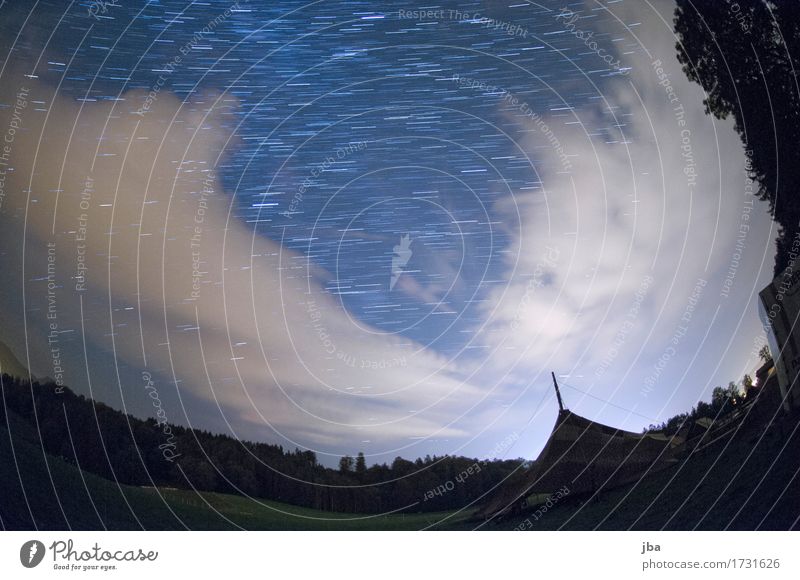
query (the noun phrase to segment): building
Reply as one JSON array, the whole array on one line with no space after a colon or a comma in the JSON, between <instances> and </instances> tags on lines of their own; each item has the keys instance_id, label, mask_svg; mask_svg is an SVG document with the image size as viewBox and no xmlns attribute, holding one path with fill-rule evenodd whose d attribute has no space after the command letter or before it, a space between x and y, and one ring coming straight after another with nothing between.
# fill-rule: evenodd
<instances>
[{"instance_id":1,"label":"building","mask_svg":"<svg viewBox=\"0 0 800 580\"><path fill-rule=\"evenodd\" d=\"M784 408L787 412L800 407L800 387L793 388L800 374L800 316L800 270L795 270L791 264L759 293L759 315L766 332L770 351L773 357Z\"/></svg>"}]
</instances>

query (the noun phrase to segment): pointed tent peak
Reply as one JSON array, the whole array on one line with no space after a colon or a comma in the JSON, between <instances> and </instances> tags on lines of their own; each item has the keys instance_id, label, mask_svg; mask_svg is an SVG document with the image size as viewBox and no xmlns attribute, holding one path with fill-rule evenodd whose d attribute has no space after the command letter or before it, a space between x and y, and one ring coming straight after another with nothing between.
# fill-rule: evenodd
<instances>
[{"instance_id":1,"label":"pointed tent peak","mask_svg":"<svg viewBox=\"0 0 800 580\"><path fill-rule=\"evenodd\" d=\"M557 381L554 372L551 371L551 374L556 394L559 407L559 412L562 413L566 410L565 409Z\"/></svg>"}]
</instances>

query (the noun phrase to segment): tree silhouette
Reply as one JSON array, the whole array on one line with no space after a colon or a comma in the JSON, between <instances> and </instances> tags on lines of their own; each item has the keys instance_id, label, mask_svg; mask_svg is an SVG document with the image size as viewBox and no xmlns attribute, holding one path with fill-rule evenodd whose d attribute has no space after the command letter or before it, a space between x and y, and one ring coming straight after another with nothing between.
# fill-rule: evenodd
<instances>
[{"instance_id":1,"label":"tree silhouette","mask_svg":"<svg viewBox=\"0 0 800 580\"><path fill-rule=\"evenodd\" d=\"M800 167L796 148L800 138L800 90L798 83L800 36L800 3L759 0L740 0L736 3L677 0L674 26L679 39L676 45L679 60L687 77L702 86L706 92L706 111L721 119L732 115L746 151L751 176L757 185L757 197L768 202L771 215L779 226L776 248L775 274L782 272L791 262L792 243L796 235L800 235Z\"/></svg>"},{"instance_id":2,"label":"tree silhouette","mask_svg":"<svg viewBox=\"0 0 800 580\"><path fill-rule=\"evenodd\" d=\"M354 460L351 456L345 455L340 459L339 464L339 471L344 474L350 473L353 469Z\"/></svg>"},{"instance_id":3,"label":"tree silhouette","mask_svg":"<svg viewBox=\"0 0 800 580\"><path fill-rule=\"evenodd\" d=\"M356 459L355 467L355 471L357 475L362 476L366 473L367 469L364 453L363 452L359 452Z\"/></svg>"}]
</instances>

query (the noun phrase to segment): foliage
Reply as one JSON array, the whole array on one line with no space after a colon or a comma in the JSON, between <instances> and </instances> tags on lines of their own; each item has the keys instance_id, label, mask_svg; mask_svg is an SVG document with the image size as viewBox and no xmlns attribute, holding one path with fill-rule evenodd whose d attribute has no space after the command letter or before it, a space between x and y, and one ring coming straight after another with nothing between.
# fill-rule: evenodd
<instances>
[{"instance_id":1,"label":"foliage","mask_svg":"<svg viewBox=\"0 0 800 580\"><path fill-rule=\"evenodd\" d=\"M742 402L742 395L741 390L737 384L730 381L727 388L718 386L713 389L710 403L701 401L689 412L680 413L657 425L651 425L644 431L661 432L669 436L676 434L684 425L691 425L700 418L708 418L716 421L734 410ZM746 374L744 379L750 379Z\"/></svg>"},{"instance_id":2,"label":"foliage","mask_svg":"<svg viewBox=\"0 0 800 580\"><path fill-rule=\"evenodd\" d=\"M762 0L741 1L737 3L678 0L675 15L675 31L679 39L676 45L679 60L687 77L701 85L706 92L706 111L718 118L732 116L745 148L751 176L758 185L757 197L768 202L771 215L779 225L775 273L781 272L790 264L793 240L800 232L800 165L797 161L796 145L800 140L800 91L796 71L800 69L800 2L777 2Z\"/></svg>"}]
</instances>

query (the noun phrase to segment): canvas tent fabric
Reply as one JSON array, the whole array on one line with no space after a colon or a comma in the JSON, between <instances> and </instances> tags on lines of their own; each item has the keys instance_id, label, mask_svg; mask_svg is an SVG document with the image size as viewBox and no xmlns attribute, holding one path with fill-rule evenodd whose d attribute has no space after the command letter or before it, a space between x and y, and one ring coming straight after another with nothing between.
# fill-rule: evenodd
<instances>
[{"instance_id":1,"label":"canvas tent fabric","mask_svg":"<svg viewBox=\"0 0 800 580\"><path fill-rule=\"evenodd\" d=\"M581 494L614 487L638 479L648 472L657 471L677 462L677 448L680 441L657 433L636 433L618 429L592 421L565 409L561 409L552 432L538 459L528 468L510 477L478 511L478 516L485 519L509 512L521 511L526 497L533 493L551 493L566 486L570 493Z\"/></svg>"}]
</instances>

